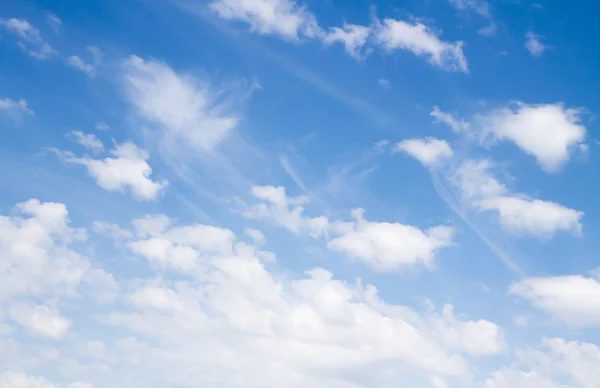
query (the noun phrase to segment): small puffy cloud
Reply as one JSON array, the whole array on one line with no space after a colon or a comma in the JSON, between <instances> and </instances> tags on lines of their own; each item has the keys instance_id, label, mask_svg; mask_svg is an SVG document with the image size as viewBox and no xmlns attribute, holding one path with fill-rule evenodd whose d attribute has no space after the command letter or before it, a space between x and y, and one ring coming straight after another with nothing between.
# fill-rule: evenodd
<instances>
[{"instance_id":1,"label":"small puffy cloud","mask_svg":"<svg viewBox=\"0 0 600 388\"><path fill-rule=\"evenodd\" d=\"M363 47L367 44L368 39L371 32L371 28L366 26L350 24L344 24L342 28L338 27L333 27L327 32L323 38L324 43L328 45L338 42L342 44L347 54L356 59L361 59L363 55L362 52Z\"/></svg>"},{"instance_id":2,"label":"small puffy cloud","mask_svg":"<svg viewBox=\"0 0 600 388\"><path fill-rule=\"evenodd\" d=\"M0 98L0 114L3 114L7 116L11 119L18 123L23 115L34 115L34 113L28 106L26 100L22 99L18 100L19 101L8 98Z\"/></svg>"},{"instance_id":3,"label":"small puffy cloud","mask_svg":"<svg viewBox=\"0 0 600 388\"><path fill-rule=\"evenodd\" d=\"M68 384L66 388L94 388L94 386L92 384L84 382L74 382L69 384Z\"/></svg>"},{"instance_id":4,"label":"small puffy cloud","mask_svg":"<svg viewBox=\"0 0 600 388\"><path fill-rule=\"evenodd\" d=\"M33 26L25 19L11 18L10 19L0 18L0 26L19 38L18 46L27 54L37 59L43 60L48 59L55 55L57 52L46 42L42 38L39 30Z\"/></svg>"},{"instance_id":5,"label":"small puffy cloud","mask_svg":"<svg viewBox=\"0 0 600 388\"><path fill-rule=\"evenodd\" d=\"M8 314L12 320L31 331L35 334L45 338L57 340L63 338L71 326L71 320L61 316L57 310L44 305L31 305L19 303L9 307Z\"/></svg>"},{"instance_id":6,"label":"small puffy cloud","mask_svg":"<svg viewBox=\"0 0 600 388\"><path fill-rule=\"evenodd\" d=\"M394 150L396 152L403 152L413 157L427 167L431 167L440 163L440 162L453 156L453 152L449 145L446 141L437 139L430 137L422 139L407 139L396 144Z\"/></svg>"},{"instance_id":7,"label":"small puffy cloud","mask_svg":"<svg viewBox=\"0 0 600 388\"><path fill-rule=\"evenodd\" d=\"M395 50L407 50L418 56L423 56L427 58L430 63L445 70L467 72L468 68L467 62L462 49L462 42L447 42L442 40L432 31L426 26L418 22L413 24L400 20L390 19L383 19L383 23L377 26L374 32L374 42L388 52Z\"/></svg>"},{"instance_id":8,"label":"small puffy cloud","mask_svg":"<svg viewBox=\"0 0 600 388\"><path fill-rule=\"evenodd\" d=\"M583 212L568 208L558 203L530 198L522 194L513 193L504 185L497 180L490 171L490 163L485 160L467 160L452 174L451 179L461 190L464 200L480 211L494 211L498 213L501 225L510 232L521 235L543 238L550 238L557 232L563 231L579 236L582 232L581 219L585 216Z\"/></svg>"},{"instance_id":9,"label":"small puffy cloud","mask_svg":"<svg viewBox=\"0 0 600 388\"><path fill-rule=\"evenodd\" d=\"M374 269L381 271L392 271L421 264L427 268L435 268L435 255L439 249L453 245L452 239L455 231L452 227L442 226L433 227L424 231L413 226L396 223L378 222L367 221L364 217L364 210L356 209L353 213L355 220L348 231L328 242L328 248L345 254L362 261Z\"/></svg>"},{"instance_id":10,"label":"small puffy cloud","mask_svg":"<svg viewBox=\"0 0 600 388\"><path fill-rule=\"evenodd\" d=\"M600 282L594 278L576 275L568 276L540 277L526 278L511 285L509 289L510 293L525 299L537 308L550 314L559 321L572 326L583 327L600 327Z\"/></svg>"},{"instance_id":11,"label":"small puffy cloud","mask_svg":"<svg viewBox=\"0 0 600 388\"><path fill-rule=\"evenodd\" d=\"M484 135L490 135L495 139L512 141L525 152L535 157L542 168L549 172L557 172L570 158L572 153L584 143L586 136L586 129L580 122L581 109L567 108L562 103L533 105L518 103L514 106L492 111L486 114L477 116L477 120L481 126Z\"/></svg>"},{"instance_id":12,"label":"small puffy cloud","mask_svg":"<svg viewBox=\"0 0 600 388\"><path fill-rule=\"evenodd\" d=\"M574 235L581 235L582 231L581 219L584 215L583 212L568 208L554 202L546 201L535 199L505 196L482 199L479 203L480 210L496 210L499 215L501 224L507 229L521 234L536 236L544 236L551 237L555 232L560 231L570 232Z\"/></svg>"},{"instance_id":13,"label":"small puffy cloud","mask_svg":"<svg viewBox=\"0 0 600 388\"><path fill-rule=\"evenodd\" d=\"M118 225L105 222L101 221L93 221L93 228L94 232L104 236L108 236L116 240L132 238L134 234L130 231L122 228Z\"/></svg>"},{"instance_id":14,"label":"small puffy cloud","mask_svg":"<svg viewBox=\"0 0 600 388\"><path fill-rule=\"evenodd\" d=\"M263 232L257 229L251 228L246 228L244 231L246 235L250 237L254 242L255 244L259 245L263 245L265 242L266 238Z\"/></svg>"},{"instance_id":15,"label":"small puffy cloud","mask_svg":"<svg viewBox=\"0 0 600 388\"><path fill-rule=\"evenodd\" d=\"M302 205L308 202L309 198L303 196L297 197L287 197L284 187L264 186L253 186L252 191L253 195L264 202L252 206L243 212L243 216L248 219L267 220L285 228L294 233L306 233L316 238L326 235L329 227L329 221L325 216L313 217L304 216L304 209Z\"/></svg>"},{"instance_id":16,"label":"small puffy cloud","mask_svg":"<svg viewBox=\"0 0 600 388\"><path fill-rule=\"evenodd\" d=\"M86 149L94 153L98 153L104 151L104 146L102 142L93 134L86 134L78 130L73 130L70 134L75 140L75 141Z\"/></svg>"},{"instance_id":17,"label":"small puffy cloud","mask_svg":"<svg viewBox=\"0 0 600 388\"><path fill-rule=\"evenodd\" d=\"M162 129L164 137L167 141L174 142L180 147L189 147L196 151L211 150L235 128L238 122L238 117L230 111L229 103L223 100L222 93L210 89L207 83L203 83L190 76L178 74L166 64L156 61L146 61L133 55L123 63L125 90L132 104L140 116L148 121L156 124Z\"/></svg>"},{"instance_id":18,"label":"small puffy cloud","mask_svg":"<svg viewBox=\"0 0 600 388\"><path fill-rule=\"evenodd\" d=\"M240 21L250 25L251 29L256 32L263 35L278 35L286 39L297 40L301 36L305 36L311 38L319 34L320 30L314 16L303 6L297 4L295 0L211 0L209 6L214 11L223 19Z\"/></svg>"},{"instance_id":19,"label":"small puffy cloud","mask_svg":"<svg viewBox=\"0 0 600 388\"><path fill-rule=\"evenodd\" d=\"M55 388L55 385L50 382L44 378L38 377L29 376L21 372L7 371L0 373L0 388Z\"/></svg>"},{"instance_id":20,"label":"small puffy cloud","mask_svg":"<svg viewBox=\"0 0 600 388\"><path fill-rule=\"evenodd\" d=\"M530 31L531 32L526 33L525 38L525 48L529 51L532 56L540 56L549 48L540 41L541 36Z\"/></svg>"},{"instance_id":21,"label":"small puffy cloud","mask_svg":"<svg viewBox=\"0 0 600 388\"><path fill-rule=\"evenodd\" d=\"M156 200L158 195L167 185L167 181L155 181L151 179L152 169L147 162L149 155L145 150L140 149L134 144L130 142L126 142L116 146L110 153L114 156L101 159L94 159L87 156L83 157L77 157L70 153L54 150L69 163L78 164L85 166L90 174L96 181L99 186L108 191L130 191L136 199L143 200Z\"/></svg>"},{"instance_id":22,"label":"small puffy cloud","mask_svg":"<svg viewBox=\"0 0 600 388\"><path fill-rule=\"evenodd\" d=\"M483 16L490 16L489 3L485 0L449 0L450 3L456 8L460 10L471 10Z\"/></svg>"},{"instance_id":23,"label":"small puffy cloud","mask_svg":"<svg viewBox=\"0 0 600 388\"><path fill-rule=\"evenodd\" d=\"M468 132L470 128L470 124L461 118L456 118L453 114L441 111L439 107L435 106L430 114L430 116L434 117L438 123L442 123L448 125L453 131L457 133L464 132Z\"/></svg>"}]
</instances>

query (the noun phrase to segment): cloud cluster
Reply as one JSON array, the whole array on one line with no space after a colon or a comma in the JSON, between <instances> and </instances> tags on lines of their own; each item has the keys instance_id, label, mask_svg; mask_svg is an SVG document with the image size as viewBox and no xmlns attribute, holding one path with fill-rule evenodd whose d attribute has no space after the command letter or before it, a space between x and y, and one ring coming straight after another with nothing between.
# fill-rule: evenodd
<instances>
[{"instance_id":1,"label":"cloud cluster","mask_svg":"<svg viewBox=\"0 0 600 388\"><path fill-rule=\"evenodd\" d=\"M262 186L254 186L253 191L254 196L263 201L246 208L242 214L245 218L269 221L294 233L304 233L316 238L324 238L327 242L327 247L332 250L362 261L375 270L387 272L420 265L430 269L435 268L435 256L440 249L452 245L454 231L452 227L441 225L422 230L417 227L398 223L376 222L365 220L363 208L352 210L353 221L329 220L326 216L310 217L305 215L304 205L310 202L308 197L287 197L284 187Z\"/></svg>"},{"instance_id":2,"label":"cloud cluster","mask_svg":"<svg viewBox=\"0 0 600 388\"><path fill-rule=\"evenodd\" d=\"M17 36L19 40L17 44L24 52L34 58L41 60L51 59L58 52L51 47L42 37L39 30L33 26L25 19L11 18L10 19L0 18L0 27Z\"/></svg>"}]
</instances>

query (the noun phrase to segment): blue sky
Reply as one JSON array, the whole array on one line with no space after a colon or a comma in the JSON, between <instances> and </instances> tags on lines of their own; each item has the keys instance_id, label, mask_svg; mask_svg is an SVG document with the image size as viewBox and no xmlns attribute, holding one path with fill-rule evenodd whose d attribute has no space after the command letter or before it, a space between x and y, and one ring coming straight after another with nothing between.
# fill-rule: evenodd
<instances>
[{"instance_id":1,"label":"blue sky","mask_svg":"<svg viewBox=\"0 0 600 388\"><path fill-rule=\"evenodd\" d=\"M596 205L598 87L595 10L593 3L465 0L366 2L271 0L158 0L67 2L7 1L0 6L0 313L0 388L181 387L278 387L585 388L599 386L600 279L597 262L599 214Z\"/></svg>"}]
</instances>

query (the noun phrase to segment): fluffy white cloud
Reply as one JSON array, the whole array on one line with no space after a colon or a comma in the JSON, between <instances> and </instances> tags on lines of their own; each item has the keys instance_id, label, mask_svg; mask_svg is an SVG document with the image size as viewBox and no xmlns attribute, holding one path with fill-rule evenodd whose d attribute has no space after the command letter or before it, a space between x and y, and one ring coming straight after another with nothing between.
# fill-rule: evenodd
<instances>
[{"instance_id":1,"label":"fluffy white cloud","mask_svg":"<svg viewBox=\"0 0 600 388\"><path fill-rule=\"evenodd\" d=\"M13 34L19 37L20 41L18 43L19 47L27 54L35 58L42 60L48 59L58 53L49 44L42 39L39 29L32 26L27 20L15 18L6 19L4 18L0 18L0 27L2 27Z\"/></svg>"},{"instance_id":2,"label":"fluffy white cloud","mask_svg":"<svg viewBox=\"0 0 600 388\"><path fill-rule=\"evenodd\" d=\"M338 42L343 45L347 54L356 59L362 58L362 48L366 45L371 32L371 27L351 24L344 24L342 28L338 27L332 27L323 38L324 43L328 45Z\"/></svg>"},{"instance_id":3,"label":"fluffy white cloud","mask_svg":"<svg viewBox=\"0 0 600 388\"><path fill-rule=\"evenodd\" d=\"M409 51L416 55L426 57L431 64L446 70L468 72L468 67L467 61L462 50L462 42L446 42L442 40L432 31L426 26L418 22L413 24L400 20L386 18L376 29L374 36L375 42L386 50L391 51L398 49Z\"/></svg>"},{"instance_id":4,"label":"fluffy white cloud","mask_svg":"<svg viewBox=\"0 0 600 388\"><path fill-rule=\"evenodd\" d=\"M455 7L460 10L465 10L469 9L474 11L478 13L483 16L489 16L489 3L485 0L449 0L450 3Z\"/></svg>"},{"instance_id":5,"label":"fluffy white cloud","mask_svg":"<svg viewBox=\"0 0 600 388\"><path fill-rule=\"evenodd\" d=\"M521 297L529 301L536 307L550 314L558 320L572 326L583 326L600 327L600 283L597 279L576 275L571 276L537 277L524 279L510 286L510 293Z\"/></svg>"},{"instance_id":6,"label":"fluffy white cloud","mask_svg":"<svg viewBox=\"0 0 600 388\"><path fill-rule=\"evenodd\" d=\"M515 106L493 111L487 114L477 117L484 135L490 135L495 139L512 141L525 152L535 157L540 166L551 173L559 170L562 165L568 161L573 151L577 150L584 142L586 135L586 129L580 122L581 109L567 108L561 103L553 104L544 104L530 105L518 102Z\"/></svg>"},{"instance_id":7,"label":"fluffy white cloud","mask_svg":"<svg viewBox=\"0 0 600 388\"><path fill-rule=\"evenodd\" d=\"M34 112L28 107L27 103L23 98L17 101L9 98L0 98L0 112L6 115L17 122L20 120L21 116L25 114L30 115L34 115Z\"/></svg>"},{"instance_id":8,"label":"fluffy white cloud","mask_svg":"<svg viewBox=\"0 0 600 388\"><path fill-rule=\"evenodd\" d=\"M481 211L496 211L503 227L513 233L536 237L549 238L559 231L569 232L575 235L581 235L582 231L581 218L585 216L583 212L568 208L555 202L533 199L521 194L511 193L509 189L495 178L489 170L491 166L488 161L482 160L478 161L468 160L461 165L454 173L451 179L461 190L464 200Z\"/></svg>"},{"instance_id":9,"label":"fluffy white cloud","mask_svg":"<svg viewBox=\"0 0 600 388\"><path fill-rule=\"evenodd\" d=\"M175 143L181 152L181 148L192 147L195 151L212 149L236 127L239 118L230 109L228 102L223 100L223 94L210 89L207 83L203 83L191 76L178 74L166 64L156 61L146 61L133 55L123 63L126 92L132 104L140 115L147 120L156 124L162 129L165 141Z\"/></svg>"},{"instance_id":10,"label":"fluffy white cloud","mask_svg":"<svg viewBox=\"0 0 600 388\"><path fill-rule=\"evenodd\" d=\"M102 142L93 134L86 134L79 130L75 130L70 133L71 136L73 136L76 142L88 150L96 153L100 152L104 150L104 146Z\"/></svg>"},{"instance_id":11,"label":"fluffy white cloud","mask_svg":"<svg viewBox=\"0 0 600 388\"><path fill-rule=\"evenodd\" d=\"M255 186L252 190L255 197L262 200L262 203L254 204L243 211L242 215L247 218L269 221L294 233L308 234L314 238L325 238L328 248L360 260L369 266L380 271L392 271L421 264L428 268L434 268L435 253L441 248L452 245L453 228L444 226L436 226L423 231L416 227L397 223L371 222L364 219L364 209L355 209L352 213L354 220L350 222L338 221L331 221L325 216L312 217L305 215L303 205L309 202L309 197L287 197L284 187L262 186Z\"/></svg>"},{"instance_id":12,"label":"fluffy white cloud","mask_svg":"<svg viewBox=\"0 0 600 388\"><path fill-rule=\"evenodd\" d=\"M306 233L316 238L326 235L329 228L329 221L325 216L313 217L304 216L304 209L302 205L308 202L309 198L304 196L296 197L287 197L284 187L262 186L253 186L252 191L253 195L264 202L252 206L243 212L243 216L250 219L265 220L271 221L278 225L283 227L294 233Z\"/></svg>"},{"instance_id":13,"label":"fluffy white cloud","mask_svg":"<svg viewBox=\"0 0 600 388\"><path fill-rule=\"evenodd\" d=\"M483 388L591 388L600 385L600 375L597 366L600 361L600 349L594 344L582 342L568 341L558 338L543 339L540 349L519 349L518 354L519 364L503 368L493 374L483 383Z\"/></svg>"},{"instance_id":14,"label":"fluffy white cloud","mask_svg":"<svg viewBox=\"0 0 600 388\"><path fill-rule=\"evenodd\" d=\"M503 196L483 199L478 204L481 210L497 210L501 223L506 229L527 235L538 236L551 236L558 231L564 231L572 233L574 235L581 235L582 231L581 219L584 214L583 212L568 208L554 202L532 199L526 197L522 198L514 196Z\"/></svg>"},{"instance_id":15,"label":"fluffy white cloud","mask_svg":"<svg viewBox=\"0 0 600 388\"><path fill-rule=\"evenodd\" d=\"M0 302L15 296L22 295L40 296L49 295L57 296L64 295L74 295L77 286L83 279L90 266L89 260L68 248L70 242L82 240L85 236L84 230L70 228L67 209L62 203L42 203L37 200L30 200L16 206L14 217L0 216Z\"/></svg>"},{"instance_id":16,"label":"fluffy white cloud","mask_svg":"<svg viewBox=\"0 0 600 388\"><path fill-rule=\"evenodd\" d=\"M259 34L268 35L278 35L288 39L296 40L302 35L312 38L321 32L314 16L303 7L297 4L295 0L212 0L209 7L216 12L221 18L229 20L237 20L249 24L251 28Z\"/></svg>"},{"instance_id":17,"label":"fluffy white cloud","mask_svg":"<svg viewBox=\"0 0 600 388\"><path fill-rule=\"evenodd\" d=\"M442 161L451 157L453 154L452 150L446 141L437 139L430 137L422 139L407 139L396 144L394 150L396 152L404 152L415 158L425 166L430 167L437 165Z\"/></svg>"},{"instance_id":18,"label":"fluffy white cloud","mask_svg":"<svg viewBox=\"0 0 600 388\"><path fill-rule=\"evenodd\" d=\"M55 388L55 385L43 378L39 377L35 377L29 376L21 372L7 371L0 373L0 388Z\"/></svg>"},{"instance_id":19,"label":"fluffy white cloud","mask_svg":"<svg viewBox=\"0 0 600 388\"><path fill-rule=\"evenodd\" d=\"M433 311L421 315L405 306L388 304L379 298L375 287L336 281L328 271L318 268L295 280L280 279L267 271L259 258L246 251L243 255L225 251L230 248L234 234L220 229L218 234L223 237L223 250L210 249L198 264L203 270L180 272L185 277L181 281L149 280L130 292L126 299L134 310L109 313L101 321L130 331L156 344L152 345L133 339L121 343L115 351L115 362L124 363L128 370L136 370L143 365L157 365L157 370L145 370L143 378L167 385L187 381L231 387L245 385L266 387L287 386L344 387L383 386L397 380L404 373L421 374L425 380L431 374L450 379L459 379L470 373L466 356L481 356L498 352L505 347L501 331L493 322L463 320L456 317L451 306L446 306L441 314ZM207 233L198 233L191 238L181 231L195 230L196 225L170 227L164 218L155 217L135 221L139 234L149 237L148 230L171 246L198 249ZM161 373L162 368L168 369L173 373Z\"/></svg>"},{"instance_id":20,"label":"fluffy white cloud","mask_svg":"<svg viewBox=\"0 0 600 388\"><path fill-rule=\"evenodd\" d=\"M61 316L58 310L44 305L31 305L19 303L9 307L8 314L13 321L27 328L37 335L50 339L56 340L63 338L71 326L71 320Z\"/></svg>"},{"instance_id":21,"label":"fluffy white cloud","mask_svg":"<svg viewBox=\"0 0 600 388\"><path fill-rule=\"evenodd\" d=\"M99 186L108 191L122 191L129 190L137 200L155 200L160 192L168 185L166 181L155 181L151 179L152 169L148 163L149 155L145 150L140 149L134 144L130 142L126 142L118 145L109 152L114 156L101 159L94 159L87 156L81 157L76 157L72 153L54 150L69 163L84 165L87 169L89 174L94 178Z\"/></svg>"},{"instance_id":22,"label":"fluffy white cloud","mask_svg":"<svg viewBox=\"0 0 600 388\"><path fill-rule=\"evenodd\" d=\"M541 36L530 31L530 32L526 33L525 38L525 48L529 51L532 56L541 56L548 47L543 44L540 40Z\"/></svg>"},{"instance_id":23,"label":"fluffy white cloud","mask_svg":"<svg viewBox=\"0 0 600 388\"><path fill-rule=\"evenodd\" d=\"M374 269L382 271L392 271L421 264L427 268L433 268L435 264L435 253L441 248L451 246L454 229L446 226L437 226L423 231L413 226L396 223L378 222L372 222L365 220L363 209L357 209L352 213L355 219L350 230L328 242L328 247L363 261Z\"/></svg>"},{"instance_id":24,"label":"fluffy white cloud","mask_svg":"<svg viewBox=\"0 0 600 388\"><path fill-rule=\"evenodd\" d=\"M458 118L451 114L440 110L439 107L435 106L430 114L430 115L436 119L436 122L442 123L448 125L453 131L458 133L463 132L467 132L470 128L470 124L461 118Z\"/></svg>"}]
</instances>

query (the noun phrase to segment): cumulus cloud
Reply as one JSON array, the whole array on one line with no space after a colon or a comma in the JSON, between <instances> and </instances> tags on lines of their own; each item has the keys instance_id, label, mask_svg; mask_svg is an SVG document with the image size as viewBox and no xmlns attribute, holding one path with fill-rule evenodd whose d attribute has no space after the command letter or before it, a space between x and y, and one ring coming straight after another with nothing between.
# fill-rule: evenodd
<instances>
[{"instance_id":1,"label":"cumulus cloud","mask_svg":"<svg viewBox=\"0 0 600 388\"><path fill-rule=\"evenodd\" d=\"M107 157L103 159L94 159L88 156L80 157L76 157L72 153L55 150L66 162L85 166L88 172L96 181L99 186L108 191L130 191L137 200L156 200L159 193L167 187L167 181L154 181L151 177L152 169L148 163L149 155L145 150L140 149L134 144L130 142L126 142L118 145L110 151L113 157Z\"/></svg>"},{"instance_id":2,"label":"cumulus cloud","mask_svg":"<svg viewBox=\"0 0 600 388\"><path fill-rule=\"evenodd\" d=\"M513 284L509 288L510 293L528 300L533 306L550 314L558 320L571 326L588 327L600 327L600 284L597 279L578 275L568 276L540 277L527 278Z\"/></svg>"},{"instance_id":3,"label":"cumulus cloud","mask_svg":"<svg viewBox=\"0 0 600 388\"><path fill-rule=\"evenodd\" d=\"M50 382L44 378L38 377L29 376L21 372L7 371L0 373L0 388L55 388L55 385Z\"/></svg>"},{"instance_id":4,"label":"cumulus cloud","mask_svg":"<svg viewBox=\"0 0 600 388\"><path fill-rule=\"evenodd\" d=\"M530 32L526 33L525 38L525 48L529 51L532 56L540 56L549 48L541 42L541 36L530 31Z\"/></svg>"},{"instance_id":5,"label":"cumulus cloud","mask_svg":"<svg viewBox=\"0 0 600 388\"><path fill-rule=\"evenodd\" d=\"M561 231L568 232L574 235L580 235L582 231L581 218L585 216L583 212L568 208L558 203L531 198L522 194L513 193L504 185L497 180L490 171L491 165L487 160L466 160L453 174L451 179L461 190L464 200L481 211L494 211L498 213L500 222L505 229L514 233L533 237L550 238L557 232Z\"/></svg>"},{"instance_id":6,"label":"cumulus cloud","mask_svg":"<svg viewBox=\"0 0 600 388\"><path fill-rule=\"evenodd\" d=\"M427 268L433 268L435 264L435 254L441 248L451 246L454 229L446 226L436 226L424 231L413 226L396 223L378 222L369 222L364 217L364 210L358 209L353 212L354 220L351 230L328 242L329 248L346 254L351 257L364 261L368 265L379 271L392 271L421 264Z\"/></svg>"},{"instance_id":7,"label":"cumulus cloud","mask_svg":"<svg viewBox=\"0 0 600 388\"><path fill-rule=\"evenodd\" d=\"M426 57L431 64L446 70L468 72L468 66L467 61L462 50L462 42L447 42L440 39L437 34L432 31L426 26L418 22L413 24L400 20L386 18L377 28L374 34L375 42L385 50L389 52L396 50L407 50L418 56Z\"/></svg>"},{"instance_id":8,"label":"cumulus cloud","mask_svg":"<svg viewBox=\"0 0 600 388\"><path fill-rule=\"evenodd\" d=\"M286 39L297 40L301 36L305 36L311 38L320 33L320 29L314 17L305 7L300 5L294 0L212 0L209 6L214 11L223 19L240 21L250 25L251 29L260 34L267 35L278 35Z\"/></svg>"},{"instance_id":9,"label":"cumulus cloud","mask_svg":"<svg viewBox=\"0 0 600 388\"><path fill-rule=\"evenodd\" d=\"M324 43L328 45L338 42L342 44L347 54L356 59L361 59L363 55L362 51L363 47L367 44L371 31L370 27L360 25L348 24L344 24L342 28L338 27L332 27L323 38Z\"/></svg>"},{"instance_id":10,"label":"cumulus cloud","mask_svg":"<svg viewBox=\"0 0 600 388\"><path fill-rule=\"evenodd\" d=\"M87 49L90 53L92 58L91 62L87 62L80 57L76 55L71 56L67 59L67 63L74 68L78 70L83 72L90 77L94 77L96 75L98 64L99 66L103 53L99 48L90 45Z\"/></svg>"},{"instance_id":11,"label":"cumulus cloud","mask_svg":"<svg viewBox=\"0 0 600 388\"><path fill-rule=\"evenodd\" d=\"M12 306L8 309L8 313L12 320L30 330L35 334L45 338L57 340L65 336L71 325L71 320L61 316L57 310L44 305L31 305L19 303Z\"/></svg>"},{"instance_id":12,"label":"cumulus cloud","mask_svg":"<svg viewBox=\"0 0 600 388\"><path fill-rule=\"evenodd\" d=\"M525 152L535 157L540 166L548 172L556 172L569 160L573 152L580 148L584 143L586 136L586 129L580 122L581 109L567 108L562 103L552 104L531 104L518 103L513 106L497 110L478 116L478 121L482 128L483 134L491 136L495 139L512 141Z\"/></svg>"},{"instance_id":13,"label":"cumulus cloud","mask_svg":"<svg viewBox=\"0 0 600 388\"><path fill-rule=\"evenodd\" d=\"M238 122L238 116L231 111L230 103L224 100L221 92L213 90L207 84L187 75L180 75L164 63L152 60L146 61L133 55L128 60L124 61L122 67L126 93L139 115L146 120L159 126L162 131L165 141L176 143L179 148L191 148L195 151L202 151L211 150L235 128Z\"/></svg>"},{"instance_id":14,"label":"cumulus cloud","mask_svg":"<svg viewBox=\"0 0 600 388\"><path fill-rule=\"evenodd\" d=\"M452 150L447 142L443 140L436 139L432 137L428 137L423 139L410 139L404 140L396 144L394 150L396 152L403 152L413 157L427 167L431 167L440 163L440 162L453 156Z\"/></svg>"},{"instance_id":15,"label":"cumulus cloud","mask_svg":"<svg viewBox=\"0 0 600 388\"><path fill-rule=\"evenodd\" d=\"M27 54L37 59L44 60L48 59L57 54L57 51L55 50L46 42L42 38L39 30L33 26L25 19L11 18L10 19L0 18L0 26L19 38L18 46Z\"/></svg>"},{"instance_id":16,"label":"cumulus cloud","mask_svg":"<svg viewBox=\"0 0 600 388\"><path fill-rule=\"evenodd\" d=\"M435 254L439 249L452 245L453 228L444 226L433 227L424 231L416 227L397 223L371 222L364 219L364 209L355 209L352 213L354 219L350 222L336 220L332 221L324 216L311 217L306 215L303 205L309 204L309 197L287 197L284 187L262 186L254 186L253 195L264 202L249 206L242 214L246 218L269 221L294 233L308 234L314 238L325 238L328 248L364 262L368 266L380 271L393 271L419 265L432 269L435 265Z\"/></svg>"}]
</instances>

